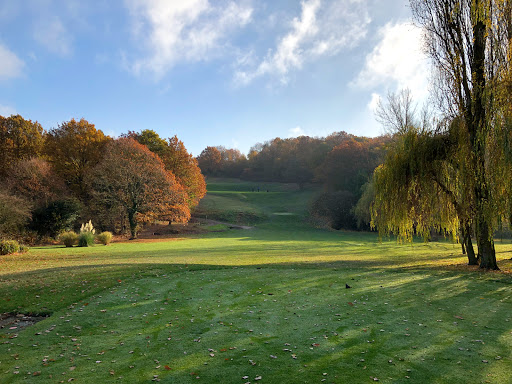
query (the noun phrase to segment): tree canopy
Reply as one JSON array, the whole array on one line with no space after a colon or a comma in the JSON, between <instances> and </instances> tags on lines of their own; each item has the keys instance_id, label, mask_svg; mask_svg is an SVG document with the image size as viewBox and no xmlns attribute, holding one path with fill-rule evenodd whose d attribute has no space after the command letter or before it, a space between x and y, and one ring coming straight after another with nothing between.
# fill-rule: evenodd
<instances>
[{"instance_id":1,"label":"tree canopy","mask_svg":"<svg viewBox=\"0 0 512 384\"><path fill-rule=\"evenodd\" d=\"M374 208L374 223L384 232L390 231L409 238L412 232L425 234L432 225L439 229L460 235L467 250L470 265L478 262L481 268L498 270L493 239L494 231L499 223L510 217L510 187L510 159L507 155L510 151L506 144L510 133L510 97L507 91L509 85L512 36L512 7L509 1L487 0L410 0L415 21L425 30L426 47L433 64L435 79L435 95L440 106L440 119L428 126L409 119L414 109L409 108L407 99L391 98L386 112L378 115L386 120L394 121L398 138L384 165L375 172L376 201ZM478 247L477 257L472 256L471 232L474 232Z\"/></svg>"},{"instance_id":2,"label":"tree canopy","mask_svg":"<svg viewBox=\"0 0 512 384\"><path fill-rule=\"evenodd\" d=\"M102 157L106 145L111 139L100 130L96 129L95 126L84 119L78 121L71 119L70 121L62 123L56 128L51 129L46 136L44 150L46 156L57 174L65 180L67 184L77 197L82 198L87 194L86 187L84 183L86 175L92 168L98 164Z\"/></svg>"},{"instance_id":3,"label":"tree canopy","mask_svg":"<svg viewBox=\"0 0 512 384\"><path fill-rule=\"evenodd\" d=\"M186 194L181 186L177 183L173 174L166 170L162 160L145 146L130 138L120 138L110 143L106 148L103 159L90 174L88 182L94 202L100 209L116 212L121 211L128 222L132 238L137 238L139 224L151 221L160 218L176 221L188 221L190 213L186 200Z\"/></svg>"}]
</instances>

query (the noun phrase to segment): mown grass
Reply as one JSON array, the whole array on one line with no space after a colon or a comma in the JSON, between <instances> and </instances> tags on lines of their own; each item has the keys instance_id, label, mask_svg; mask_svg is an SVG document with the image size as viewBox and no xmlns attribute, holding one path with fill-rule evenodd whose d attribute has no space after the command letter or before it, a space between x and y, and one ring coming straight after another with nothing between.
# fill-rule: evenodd
<instances>
[{"instance_id":1,"label":"mown grass","mask_svg":"<svg viewBox=\"0 0 512 384\"><path fill-rule=\"evenodd\" d=\"M267 216L253 230L234 230L180 239L152 242L142 241L87 248L41 247L31 249L28 254L0 257L0 312L45 313L52 316L24 330L5 330L0 333L0 382L5 383L113 382L222 383L361 383L378 381L388 383L509 383L512 366L512 281L509 274L483 272L465 267L465 259L459 253L459 247L447 241L400 246L393 241L379 242L375 234L324 231L304 224L308 198L314 191L298 191L286 186L274 192L246 192L235 182L219 181L216 190L226 192L227 208L241 201L239 194L247 194L246 201ZM498 258L501 269L512 269L510 242L498 243Z\"/></svg>"}]
</instances>

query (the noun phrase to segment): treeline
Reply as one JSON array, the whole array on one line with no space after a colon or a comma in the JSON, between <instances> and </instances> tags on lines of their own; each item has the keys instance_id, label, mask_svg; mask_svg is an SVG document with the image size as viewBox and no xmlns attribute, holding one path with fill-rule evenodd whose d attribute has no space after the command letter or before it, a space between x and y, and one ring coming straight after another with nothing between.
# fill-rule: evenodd
<instances>
[{"instance_id":1,"label":"treeline","mask_svg":"<svg viewBox=\"0 0 512 384\"><path fill-rule=\"evenodd\" d=\"M0 117L0 238L17 238L31 243L43 238L54 237L66 230L79 228L81 223L92 220L96 228L117 233L129 232L132 238L136 237L139 229L143 224L158 219L173 222L187 222L190 217L190 211L206 193L205 182L196 161L177 137L162 139L153 131L129 132L116 139L108 136L84 119L78 121L73 119L47 131L38 123L14 115L9 117Z\"/></svg>"},{"instance_id":2,"label":"treeline","mask_svg":"<svg viewBox=\"0 0 512 384\"><path fill-rule=\"evenodd\" d=\"M375 169L383 160L389 138L384 136L373 138L359 137L343 132L337 132L326 137L320 138L304 136L285 139L277 138L267 142L255 145L246 156L236 149L227 149L223 147L207 147L197 158L199 166L204 174L209 176L238 178L255 181L273 181L291 183L297 183L301 188L310 183L323 185L323 193L311 203L311 216L337 229L368 229L369 217L369 202L362 201L356 210L356 205L363 195L363 191Z\"/></svg>"}]
</instances>

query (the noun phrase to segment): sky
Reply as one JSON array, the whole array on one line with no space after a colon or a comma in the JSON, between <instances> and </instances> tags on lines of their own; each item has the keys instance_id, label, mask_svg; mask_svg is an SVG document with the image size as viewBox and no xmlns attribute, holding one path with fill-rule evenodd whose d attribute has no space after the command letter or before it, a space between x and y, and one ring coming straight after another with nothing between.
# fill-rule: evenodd
<instances>
[{"instance_id":1,"label":"sky","mask_svg":"<svg viewBox=\"0 0 512 384\"><path fill-rule=\"evenodd\" d=\"M16 114L40 123L47 131L72 118L84 118L106 134L116 137L129 131L154 130L163 138L178 136L193 155L198 156L205 147L221 145L247 154L251 146L277 137L286 138L303 135L322 137L338 131L371 137L384 133L374 116L374 110L379 98L408 87L416 100L423 100L428 91L428 64L421 51L421 31L412 24L408 0L44 0L0 0L0 116Z\"/></svg>"}]
</instances>

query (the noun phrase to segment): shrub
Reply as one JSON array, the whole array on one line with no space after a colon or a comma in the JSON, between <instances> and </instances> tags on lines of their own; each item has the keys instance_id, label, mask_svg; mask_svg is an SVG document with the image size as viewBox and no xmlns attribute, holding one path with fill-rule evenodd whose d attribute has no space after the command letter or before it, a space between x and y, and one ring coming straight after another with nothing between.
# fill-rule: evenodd
<instances>
[{"instance_id":1,"label":"shrub","mask_svg":"<svg viewBox=\"0 0 512 384\"><path fill-rule=\"evenodd\" d=\"M31 228L38 232L41 237L46 236L55 237L58 233L71 229L78 216L81 206L77 200L69 199L64 199L51 202L44 206L37 208L32 215L32 219Z\"/></svg>"},{"instance_id":2,"label":"shrub","mask_svg":"<svg viewBox=\"0 0 512 384\"><path fill-rule=\"evenodd\" d=\"M94 234L91 232L81 232L78 238L78 246L81 247L85 247L92 246L94 243Z\"/></svg>"},{"instance_id":3,"label":"shrub","mask_svg":"<svg viewBox=\"0 0 512 384\"><path fill-rule=\"evenodd\" d=\"M15 240L0 240L0 255L6 255L15 253L19 252L20 247L19 243Z\"/></svg>"},{"instance_id":4,"label":"shrub","mask_svg":"<svg viewBox=\"0 0 512 384\"><path fill-rule=\"evenodd\" d=\"M75 232L69 231L65 232L64 232L59 236L59 240L67 247L71 247L73 246L77 243L78 239L78 235Z\"/></svg>"},{"instance_id":5,"label":"shrub","mask_svg":"<svg viewBox=\"0 0 512 384\"><path fill-rule=\"evenodd\" d=\"M31 204L26 200L17 196L11 195L6 192L0 192L0 233L7 237L11 237L16 236L23 232L23 230L26 224L30 219L31 215Z\"/></svg>"},{"instance_id":6,"label":"shrub","mask_svg":"<svg viewBox=\"0 0 512 384\"><path fill-rule=\"evenodd\" d=\"M107 245L111 243L112 239L113 236L111 232L106 231L101 233L96 237L99 242L104 245Z\"/></svg>"},{"instance_id":7,"label":"shrub","mask_svg":"<svg viewBox=\"0 0 512 384\"><path fill-rule=\"evenodd\" d=\"M29 248L27 245L21 244L19 245L19 249L18 253L24 253L28 252Z\"/></svg>"}]
</instances>

